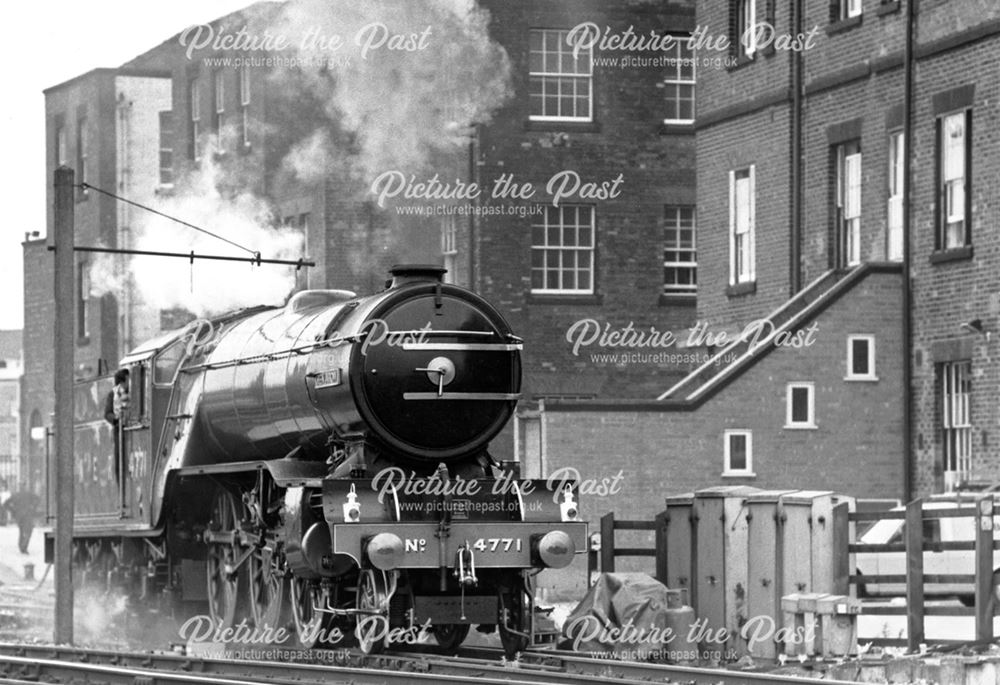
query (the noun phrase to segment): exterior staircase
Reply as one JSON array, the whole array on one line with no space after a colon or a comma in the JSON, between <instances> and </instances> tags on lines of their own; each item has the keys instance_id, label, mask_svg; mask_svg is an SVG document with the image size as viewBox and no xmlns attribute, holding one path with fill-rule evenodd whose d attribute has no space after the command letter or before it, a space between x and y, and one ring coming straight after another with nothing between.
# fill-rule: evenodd
<instances>
[{"instance_id":1,"label":"exterior staircase","mask_svg":"<svg viewBox=\"0 0 1000 685\"><path fill-rule=\"evenodd\" d=\"M873 271L900 270L900 264L864 263L848 270L831 270L826 272L762 320L763 331L757 336L741 336L713 354L711 358L657 398L657 400L692 408L704 401L777 346L773 343L777 335L801 329L827 307L846 293Z\"/></svg>"}]
</instances>

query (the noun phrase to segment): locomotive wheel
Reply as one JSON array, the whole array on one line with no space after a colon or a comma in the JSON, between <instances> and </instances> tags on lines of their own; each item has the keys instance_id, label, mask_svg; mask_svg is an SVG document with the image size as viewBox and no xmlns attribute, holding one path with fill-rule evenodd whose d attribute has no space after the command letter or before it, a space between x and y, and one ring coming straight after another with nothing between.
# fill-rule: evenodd
<instances>
[{"instance_id":1,"label":"locomotive wheel","mask_svg":"<svg viewBox=\"0 0 1000 685\"><path fill-rule=\"evenodd\" d=\"M239 503L231 493L224 489L219 489L214 496L210 528L213 532L224 533L232 532L234 536L232 543L212 543L208 545L207 562L207 590L210 615L217 626L229 627L234 625L244 618L241 614L242 595L246 592L247 576L245 569L234 567L242 556L243 551L235 537L239 522Z\"/></svg>"},{"instance_id":2,"label":"locomotive wheel","mask_svg":"<svg viewBox=\"0 0 1000 685\"><path fill-rule=\"evenodd\" d=\"M289 620L288 612L290 591L283 554L265 547L255 549L248 560L248 568L251 612L255 625L262 630L266 628L275 629L286 626Z\"/></svg>"},{"instance_id":3,"label":"locomotive wheel","mask_svg":"<svg viewBox=\"0 0 1000 685\"><path fill-rule=\"evenodd\" d=\"M362 612L359 616L359 623L355 632L360 648L364 654L377 654L383 652L387 644L387 636L389 625L387 584L384 572L377 572L370 569L365 569L360 572L358 580L356 607Z\"/></svg>"},{"instance_id":4,"label":"locomotive wheel","mask_svg":"<svg viewBox=\"0 0 1000 685\"><path fill-rule=\"evenodd\" d=\"M332 623L332 615L315 610L316 605L324 606L327 601L326 591L310 580L294 576L287 583L289 590L292 619L295 629L295 634L301 648L310 649L318 646L324 641L326 632Z\"/></svg>"},{"instance_id":5,"label":"locomotive wheel","mask_svg":"<svg viewBox=\"0 0 1000 685\"><path fill-rule=\"evenodd\" d=\"M433 634L436 642L445 652L452 653L457 652L459 648L469 634L471 626L468 624L441 624L433 626Z\"/></svg>"},{"instance_id":6,"label":"locomotive wheel","mask_svg":"<svg viewBox=\"0 0 1000 685\"><path fill-rule=\"evenodd\" d=\"M518 653L524 651L528 646L528 636L516 634L511 629L525 633L529 630L526 618L527 599L525 593L519 590L512 591L502 590L500 594L500 609L498 623L498 633L507 659L514 659Z\"/></svg>"}]
</instances>

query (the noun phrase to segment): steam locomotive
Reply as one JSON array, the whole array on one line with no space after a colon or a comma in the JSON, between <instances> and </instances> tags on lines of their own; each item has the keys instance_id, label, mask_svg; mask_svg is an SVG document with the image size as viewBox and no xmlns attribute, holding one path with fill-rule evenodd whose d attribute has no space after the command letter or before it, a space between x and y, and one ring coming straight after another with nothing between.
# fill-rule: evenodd
<instances>
[{"instance_id":1,"label":"steam locomotive","mask_svg":"<svg viewBox=\"0 0 1000 685\"><path fill-rule=\"evenodd\" d=\"M101 406L111 386L108 377L77 383L75 390L76 512L74 532L74 581L126 593L137 602L157 602L191 614L206 606L216 626L286 627L302 647L316 647L338 634L355 636L364 652L380 651L397 630L427 629L444 648L457 649L475 623L486 633L496 628L508 654L554 638L540 622L532 588L539 570L564 568L585 551L586 524L579 520L575 484L552 493L543 481L521 479L516 461L496 461L487 446L510 419L520 393L522 343L495 308L471 291L442 282L443 268L430 266L395 267L384 292L362 298L349 291L319 290L297 292L283 307L259 307L196 322L138 347L120 363L130 371L130 407L115 430L104 420Z\"/></svg>"}]
</instances>

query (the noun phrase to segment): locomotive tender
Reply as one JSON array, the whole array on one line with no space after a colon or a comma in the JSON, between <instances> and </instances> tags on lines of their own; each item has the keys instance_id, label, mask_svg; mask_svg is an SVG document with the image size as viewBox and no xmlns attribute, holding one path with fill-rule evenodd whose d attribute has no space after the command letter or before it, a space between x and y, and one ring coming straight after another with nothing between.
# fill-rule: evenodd
<instances>
[{"instance_id":1,"label":"locomotive tender","mask_svg":"<svg viewBox=\"0 0 1000 685\"><path fill-rule=\"evenodd\" d=\"M365 652L382 649L393 630L428 628L442 646L457 649L474 623L488 633L495 625L509 654L554 637L537 625L532 579L542 568L563 568L586 549L586 524L578 520L575 483L563 483L552 493L543 481L521 480L515 461L495 462L487 446L510 419L520 393L522 342L494 308L470 290L443 283L441 266L395 267L386 291L363 298L346 291L306 291L295 294L283 307L259 307L191 324L138 347L120 363L131 371L131 403L116 442L100 411L111 381L104 377L76 384L76 514L74 532L74 579L191 615L206 607L217 626L253 625L263 630L286 626L302 646L317 646L334 631L353 631Z\"/></svg>"}]
</instances>

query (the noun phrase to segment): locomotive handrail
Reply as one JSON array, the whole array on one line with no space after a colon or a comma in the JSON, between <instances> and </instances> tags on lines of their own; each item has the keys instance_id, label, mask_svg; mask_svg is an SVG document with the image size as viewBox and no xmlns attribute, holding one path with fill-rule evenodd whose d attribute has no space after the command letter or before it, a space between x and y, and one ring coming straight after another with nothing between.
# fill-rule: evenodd
<instances>
[{"instance_id":1,"label":"locomotive handrail","mask_svg":"<svg viewBox=\"0 0 1000 685\"><path fill-rule=\"evenodd\" d=\"M191 366L182 367L178 373L192 373L204 370L214 370L249 364L273 361L295 354L303 354L311 352L317 348L328 347L347 342L360 342L372 332L367 329L354 335L328 338L305 345L258 355L217 362L207 362ZM439 336L477 336L492 337L498 334L494 332L445 330L411 330L409 331L388 331L386 335ZM509 334L505 337L512 342L508 344L498 343L490 346L489 350L510 351L522 349L523 339ZM420 349L420 343L404 343L400 346L405 350ZM454 344L465 345L461 343Z\"/></svg>"},{"instance_id":2,"label":"locomotive handrail","mask_svg":"<svg viewBox=\"0 0 1000 685\"><path fill-rule=\"evenodd\" d=\"M410 330L388 330L386 334L421 336L474 336L493 337L497 333L489 331L473 331L451 330L425 329L412 329ZM371 331L366 330L362 333L366 335Z\"/></svg>"},{"instance_id":3,"label":"locomotive handrail","mask_svg":"<svg viewBox=\"0 0 1000 685\"><path fill-rule=\"evenodd\" d=\"M343 342L359 342L359 336L346 336L348 337L330 338L305 345L263 354L217 362L208 362L180 368L180 373L191 373L206 369L211 370L254 363L273 361L295 354L305 354L322 347L329 346Z\"/></svg>"}]
</instances>

